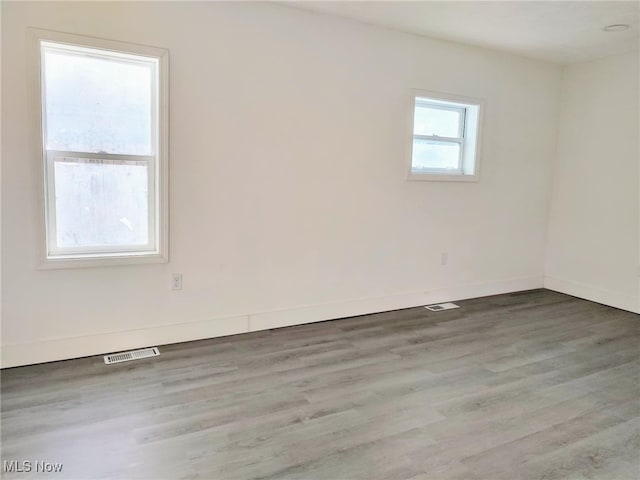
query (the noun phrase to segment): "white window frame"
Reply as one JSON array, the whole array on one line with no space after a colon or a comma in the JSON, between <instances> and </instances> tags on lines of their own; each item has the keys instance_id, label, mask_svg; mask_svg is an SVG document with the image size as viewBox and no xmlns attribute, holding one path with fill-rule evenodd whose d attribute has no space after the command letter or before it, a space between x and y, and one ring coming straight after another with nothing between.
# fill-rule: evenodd
<instances>
[{"instance_id":1,"label":"white window frame","mask_svg":"<svg viewBox=\"0 0 640 480\"><path fill-rule=\"evenodd\" d=\"M482 118L484 107L484 100L479 98L432 91L413 89L410 98L409 119L408 180L431 181L475 182L479 181L480 163ZM415 139L459 145L459 168L454 170L450 169L429 168L417 173L413 167L413 145ZM419 106L459 112L460 120L458 136L454 137L447 137L435 135L424 135L414 133L415 108Z\"/></svg>"},{"instance_id":2,"label":"white window frame","mask_svg":"<svg viewBox=\"0 0 640 480\"><path fill-rule=\"evenodd\" d=\"M29 32L33 55L32 68L33 76L34 130L37 134L34 144L38 146L37 163L39 200L38 213L40 232L38 255L39 267L45 269L106 266L145 263L163 263L169 260L168 163L168 106L168 51L164 49L72 34L30 28ZM153 116L152 140L155 150L153 155L131 155L85 152L74 152L47 150L45 143L46 133L44 93L44 77L42 51L43 44L52 49L57 45L82 52L82 48L105 51L105 55L112 58L120 56L124 59L143 56L153 60L157 64L156 91L152 92L155 97ZM56 227L54 162L59 158L75 159L80 162L102 161L118 163L145 164L148 168L148 180L149 244L140 246L119 246L94 248L80 247L58 247L55 243Z\"/></svg>"}]
</instances>

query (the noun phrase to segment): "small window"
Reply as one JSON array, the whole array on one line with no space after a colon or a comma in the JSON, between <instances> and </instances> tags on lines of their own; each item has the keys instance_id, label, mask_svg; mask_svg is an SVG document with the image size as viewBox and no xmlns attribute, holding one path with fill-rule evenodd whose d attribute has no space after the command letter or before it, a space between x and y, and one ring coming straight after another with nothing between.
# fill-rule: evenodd
<instances>
[{"instance_id":1,"label":"small window","mask_svg":"<svg viewBox=\"0 0 640 480\"><path fill-rule=\"evenodd\" d=\"M424 92L416 92L413 97L410 179L427 180L477 180L478 174L479 128L481 101L462 97Z\"/></svg>"},{"instance_id":2,"label":"small window","mask_svg":"<svg viewBox=\"0 0 640 480\"><path fill-rule=\"evenodd\" d=\"M159 49L42 31L36 36L40 70L41 130L42 134L45 243L45 262L53 264L76 260L83 262L99 259L106 264L135 262L141 259L167 260L166 176L167 172L166 51Z\"/></svg>"}]
</instances>

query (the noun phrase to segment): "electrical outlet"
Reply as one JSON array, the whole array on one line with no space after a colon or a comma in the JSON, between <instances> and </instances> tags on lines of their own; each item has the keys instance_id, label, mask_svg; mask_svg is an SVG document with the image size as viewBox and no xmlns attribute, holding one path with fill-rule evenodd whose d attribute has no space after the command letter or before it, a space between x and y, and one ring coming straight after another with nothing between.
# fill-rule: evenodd
<instances>
[{"instance_id":1,"label":"electrical outlet","mask_svg":"<svg viewBox=\"0 0 640 480\"><path fill-rule=\"evenodd\" d=\"M447 265L448 261L448 254L447 252L443 252L442 254L441 252L441 264L442 266Z\"/></svg>"},{"instance_id":2,"label":"electrical outlet","mask_svg":"<svg viewBox=\"0 0 640 480\"><path fill-rule=\"evenodd\" d=\"M182 288L182 274L180 273L173 273L171 277L171 289L174 290L181 290Z\"/></svg>"}]
</instances>

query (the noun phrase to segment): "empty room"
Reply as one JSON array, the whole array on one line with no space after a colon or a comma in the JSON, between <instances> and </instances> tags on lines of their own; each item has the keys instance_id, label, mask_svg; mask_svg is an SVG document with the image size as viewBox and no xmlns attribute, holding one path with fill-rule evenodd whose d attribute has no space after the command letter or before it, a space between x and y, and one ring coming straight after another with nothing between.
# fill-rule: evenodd
<instances>
[{"instance_id":1,"label":"empty room","mask_svg":"<svg viewBox=\"0 0 640 480\"><path fill-rule=\"evenodd\" d=\"M146 1L37 2L1 1L1 265L0 476L7 479L404 480L638 480L640 476L640 3L599 1L247 2Z\"/></svg>"}]
</instances>

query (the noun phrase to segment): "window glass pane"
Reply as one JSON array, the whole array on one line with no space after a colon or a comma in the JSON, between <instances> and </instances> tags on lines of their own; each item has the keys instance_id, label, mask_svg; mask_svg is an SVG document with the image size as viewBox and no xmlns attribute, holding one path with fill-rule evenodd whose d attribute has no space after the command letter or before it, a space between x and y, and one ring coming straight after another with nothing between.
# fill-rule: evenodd
<instances>
[{"instance_id":1,"label":"window glass pane","mask_svg":"<svg viewBox=\"0 0 640 480\"><path fill-rule=\"evenodd\" d=\"M416 105L414 116L414 134L427 135L435 135L447 137L460 137L460 126L461 116L459 111L453 110L442 109Z\"/></svg>"},{"instance_id":2,"label":"window glass pane","mask_svg":"<svg viewBox=\"0 0 640 480\"><path fill-rule=\"evenodd\" d=\"M51 150L101 152L119 154L152 155L152 87L155 65L150 62L143 63L114 58L102 58L85 55L75 52L68 52L45 47L44 52L46 127L46 149Z\"/></svg>"},{"instance_id":3,"label":"window glass pane","mask_svg":"<svg viewBox=\"0 0 640 480\"><path fill-rule=\"evenodd\" d=\"M62 158L55 161L55 198L57 246L62 248L69 247L91 247L129 245L146 245L149 239L148 224L148 167L145 162L123 162L111 160L98 160Z\"/></svg>"},{"instance_id":4,"label":"window glass pane","mask_svg":"<svg viewBox=\"0 0 640 480\"><path fill-rule=\"evenodd\" d=\"M428 140L414 139L413 143L412 162L412 170L419 172L422 170L435 169L460 170L460 144L452 142L440 142Z\"/></svg>"}]
</instances>

